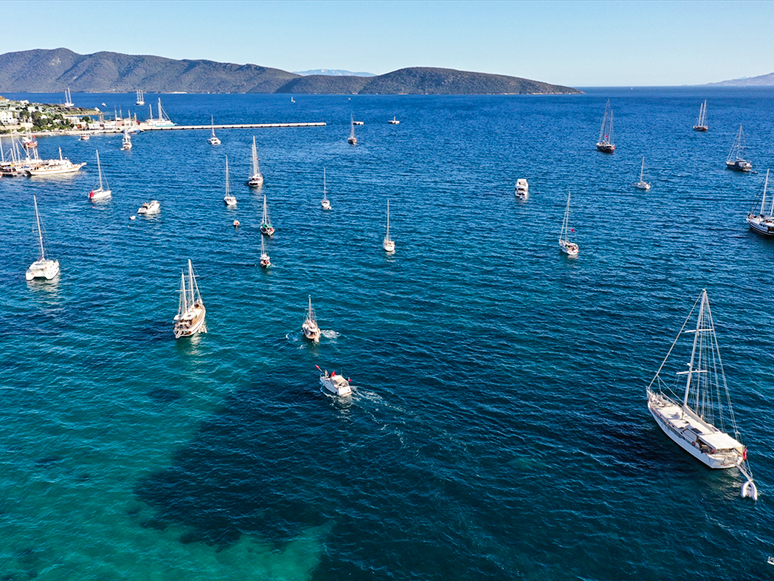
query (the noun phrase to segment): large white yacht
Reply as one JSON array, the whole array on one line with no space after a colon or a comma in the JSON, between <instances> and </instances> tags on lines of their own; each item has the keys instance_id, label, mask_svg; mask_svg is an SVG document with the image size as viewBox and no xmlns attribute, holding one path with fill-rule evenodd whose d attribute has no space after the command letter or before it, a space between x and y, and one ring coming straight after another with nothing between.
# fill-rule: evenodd
<instances>
[{"instance_id":1,"label":"large white yacht","mask_svg":"<svg viewBox=\"0 0 774 581\"><path fill-rule=\"evenodd\" d=\"M186 284L186 273L182 272L181 279L180 301L178 313L174 318L174 329L175 339L192 336L200 332L207 332L205 321L206 310L200 295L190 258L188 261L188 281Z\"/></svg>"}]
</instances>

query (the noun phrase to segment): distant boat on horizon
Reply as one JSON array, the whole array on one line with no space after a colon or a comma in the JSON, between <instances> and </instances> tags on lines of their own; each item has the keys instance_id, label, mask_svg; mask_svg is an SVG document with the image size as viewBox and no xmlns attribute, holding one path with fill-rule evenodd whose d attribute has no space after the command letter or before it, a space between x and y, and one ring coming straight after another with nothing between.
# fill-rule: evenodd
<instances>
[{"instance_id":1,"label":"distant boat on horizon","mask_svg":"<svg viewBox=\"0 0 774 581\"><path fill-rule=\"evenodd\" d=\"M348 139L348 143L352 145L356 145L357 144L357 140L355 136L355 132L354 128L355 122L351 114L351 128L350 135Z\"/></svg>"}]
</instances>

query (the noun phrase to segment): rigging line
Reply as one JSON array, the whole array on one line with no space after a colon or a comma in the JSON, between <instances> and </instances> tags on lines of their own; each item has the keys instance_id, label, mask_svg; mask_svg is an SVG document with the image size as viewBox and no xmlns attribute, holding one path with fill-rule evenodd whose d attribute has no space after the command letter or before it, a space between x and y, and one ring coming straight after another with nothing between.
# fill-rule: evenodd
<instances>
[{"instance_id":1,"label":"rigging line","mask_svg":"<svg viewBox=\"0 0 774 581\"><path fill-rule=\"evenodd\" d=\"M700 297L696 299L692 308L685 320L676 338L672 344L666 356L662 362L656 374L653 379L648 386L648 390L659 377L659 375L674 348L690 318L696 306L701 298L701 294Z\"/></svg>"}]
</instances>

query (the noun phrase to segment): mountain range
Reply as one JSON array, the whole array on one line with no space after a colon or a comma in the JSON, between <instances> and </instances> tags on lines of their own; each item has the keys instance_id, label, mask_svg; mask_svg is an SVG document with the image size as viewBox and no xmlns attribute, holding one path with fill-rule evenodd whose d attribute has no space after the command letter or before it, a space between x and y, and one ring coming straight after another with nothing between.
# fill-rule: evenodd
<instances>
[{"instance_id":1,"label":"mountain range","mask_svg":"<svg viewBox=\"0 0 774 581\"><path fill-rule=\"evenodd\" d=\"M749 77L718 82L708 84L711 86L774 86L774 73L769 73L769 74L753 77Z\"/></svg>"},{"instance_id":2,"label":"mountain range","mask_svg":"<svg viewBox=\"0 0 774 581\"><path fill-rule=\"evenodd\" d=\"M126 93L141 89L147 92L234 93L401 94L576 94L581 92L572 88L509 76L424 67L405 68L382 75L367 77L361 76L299 75L279 69L249 64L222 63L206 60L177 60L156 56L136 55L108 52L81 55L65 48L39 49L0 54L0 92L59 92L69 88L74 92L105 92Z\"/></svg>"}]
</instances>

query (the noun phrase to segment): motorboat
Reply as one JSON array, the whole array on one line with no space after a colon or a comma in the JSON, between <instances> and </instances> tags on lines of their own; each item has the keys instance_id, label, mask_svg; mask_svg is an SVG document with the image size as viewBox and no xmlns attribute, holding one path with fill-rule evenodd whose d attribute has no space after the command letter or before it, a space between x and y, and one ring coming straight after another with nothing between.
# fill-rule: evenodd
<instances>
[{"instance_id":1,"label":"motorboat","mask_svg":"<svg viewBox=\"0 0 774 581\"><path fill-rule=\"evenodd\" d=\"M88 141L90 138L90 136L86 134L84 134L79 137L80 142L81 141Z\"/></svg>"},{"instance_id":2,"label":"motorboat","mask_svg":"<svg viewBox=\"0 0 774 581\"><path fill-rule=\"evenodd\" d=\"M50 280L57 276L60 272L60 268L58 260L54 260L46 259L43 241L42 229L36 200L36 196L33 196L35 210L39 249L39 256L37 260L30 265L25 274L26 280L30 281L39 278Z\"/></svg>"},{"instance_id":3,"label":"motorboat","mask_svg":"<svg viewBox=\"0 0 774 581\"><path fill-rule=\"evenodd\" d=\"M142 204L137 213L144 215L151 215L156 214L160 212L160 203L155 200L151 200L150 202L146 202Z\"/></svg>"},{"instance_id":4,"label":"motorboat","mask_svg":"<svg viewBox=\"0 0 774 581\"><path fill-rule=\"evenodd\" d=\"M352 393L350 382L342 376L335 373L335 371L331 371L330 373L326 370L323 372L318 366L317 368L320 372L320 382L323 387L330 392L338 396L344 396L351 395Z\"/></svg>"},{"instance_id":5,"label":"motorboat","mask_svg":"<svg viewBox=\"0 0 774 581\"><path fill-rule=\"evenodd\" d=\"M529 193L529 186L527 180L523 178L519 178L516 183L515 190L515 196L522 200L527 200Z\"/></svg>"}]
</instances>

